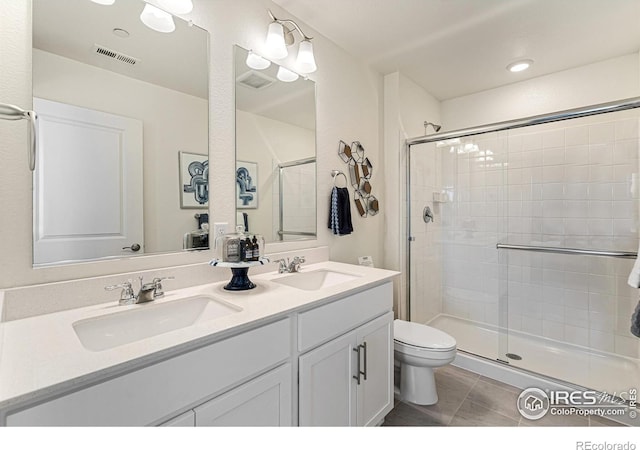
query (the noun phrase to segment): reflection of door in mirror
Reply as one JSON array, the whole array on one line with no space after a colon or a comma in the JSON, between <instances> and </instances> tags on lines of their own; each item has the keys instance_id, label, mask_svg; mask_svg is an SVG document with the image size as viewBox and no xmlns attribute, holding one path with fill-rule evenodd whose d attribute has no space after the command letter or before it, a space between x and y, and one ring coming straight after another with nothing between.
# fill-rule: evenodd
<instances>
[{"instance_id":1,"label":"reflection of door in mirror","mask_svg":"<svg viewBox=\"0 0 640 450\"><path fill-rule=\"evenodd\" d=\"M278 79L278 65L272 62L269 67L260 70L249 67L246 62L248 51L236 46L235 55L236 85L236 152L237 170L243 167L248 171L255 189L250 191L243 187L245 182L244 173L237 173L236 203L237 207L237 224L244 225L246 218L250 232L262 234L267 242L312 239L316 238L316 176L315 163L310 163L316 157L315 82L302 77L292 82L285 82ZM299 165L302 160L309 163Z\"/></svg>"},{"instance_id":2,"label":"reflection of door in mirror","mask_svg":"<svg viewBox=\"0 0 640 450\"><path fill-rule=\"evenodd\" d=\"M56 102L34 98L34 107L38 112L38 159L34 177L34 264L93 259L135 251L143 253L142 170L142 121Z\"/></svg>"},{"instance_id":3,"label":"reflection of door in mirror","mask_svg":"<svg viewBox=\"0 0 640 450\"><path fill-rule=\"evenodd\" d=\"M175 32L160 33L145 26L139 18L146 2L139 0L117 1L111 5L101 5L88 0L33 0L33 96L84 109L137 120L142 124L141 174L136 175L138 182L142 183L142 198L137 208L141 216L143 231L140 241L131 239L111 252L105 252L99 246L77 258L62 251L55 257L53 246L46 262L50 264L99 258L129 257L144 254L183 251L185 232L205 232L194 215L208 213L208 204L198 205L196 210L183 206L179 152L208 156L208 32L175 16ZM76 227L89 217L86 213L87 205L70 202L73 197L57 193L63 210L68 211ZM108 164L93 164L94 180L112 180L113 174L102 170L110 168ZM45 201L51 194L48 185L43 192L35 193ZM59 169L71 163L66 157L57 161ZM122 248L138 243L141 247L138 252ZM38 226L34 221L34 249L37 239ZM204 172L197 187L202 192L204 182ZM75 151L67 147L65 155L72 155ZM121 225L123 230L130 227L125 222ZM44 260L33 260L37 265Z\"/></svg>"}]
</instances>

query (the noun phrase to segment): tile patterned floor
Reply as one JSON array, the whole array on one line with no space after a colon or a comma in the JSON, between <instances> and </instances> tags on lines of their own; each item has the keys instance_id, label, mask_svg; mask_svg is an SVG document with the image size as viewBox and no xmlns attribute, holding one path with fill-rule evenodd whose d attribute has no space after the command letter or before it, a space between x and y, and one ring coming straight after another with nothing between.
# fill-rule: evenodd
<instances>
[{"instance_id":1,"label":"tile patterned floor","mask_svg":"<svg viewBox=\"0 0 640 450\"><path fill-rule=\"evenodd\" d=\"M618 423L599 417L565 416L547 416L535 422L522 417L516 407L516 402L521 390L517 388L450 365L435 370L439 401L436 405L423 406L397 401L393 410L386 417L382 426L530 426L622 426Z\"/></svg>"}]
</instances>

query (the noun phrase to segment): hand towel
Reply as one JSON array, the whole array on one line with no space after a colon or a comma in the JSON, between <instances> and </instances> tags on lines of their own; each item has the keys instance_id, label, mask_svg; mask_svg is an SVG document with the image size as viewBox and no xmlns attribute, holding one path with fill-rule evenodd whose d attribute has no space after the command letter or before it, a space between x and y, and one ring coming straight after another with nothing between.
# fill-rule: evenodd
<instances>
[{"instance_id":1,"label":"hand towel","mask_svg":"<svg viewBox=\"0 0 640 450\"><path fill-rule=\"evenodd\" d=\"M639 337L640 337L640 301L639 301L632 316L631 321L631 326L630 331L634 336Z\"/></svg>"},{"instance_id":2,"label":"hand towel","mask_svg":"<svg viewBox=\"0 0 640 450\"><path fill-rule=\"evenodd\" d=\"M333 187L330 198L329 218L328 223L328 228L331 229L333 234L338 236L347 235L353 232L350 208L350 199L347 187L343 188Z\"/></svg>"},{"instance_id":3,"label":"hand towel","mask_svg":"<svg viewBox=\"0 0 640 450\"><path fill-rule=\"evenodd\" d=\"M636 288L640 288L640 247L638 251L639 256L636 260L631 272L628 278L628 284L633 287Z\"/></svg>"}]
</instances>

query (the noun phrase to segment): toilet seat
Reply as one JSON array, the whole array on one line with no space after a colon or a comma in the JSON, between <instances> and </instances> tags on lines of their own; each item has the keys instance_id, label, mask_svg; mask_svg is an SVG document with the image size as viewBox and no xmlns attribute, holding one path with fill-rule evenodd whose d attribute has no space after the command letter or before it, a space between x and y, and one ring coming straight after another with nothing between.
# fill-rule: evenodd
<instances>
[{"instance_id":1,"label":"toilet seat","mask_svg":"<svg viewBox=\"0 0 640 450\"><path fill-rule=\"evenodd\" d=\"M394 340L401 348L405 348L413 353L422 351L439 352L449 352L456 349L456 342L454 338L446 333L429 326L397 319L394 322Z\"/></svg>"}]
</instances>

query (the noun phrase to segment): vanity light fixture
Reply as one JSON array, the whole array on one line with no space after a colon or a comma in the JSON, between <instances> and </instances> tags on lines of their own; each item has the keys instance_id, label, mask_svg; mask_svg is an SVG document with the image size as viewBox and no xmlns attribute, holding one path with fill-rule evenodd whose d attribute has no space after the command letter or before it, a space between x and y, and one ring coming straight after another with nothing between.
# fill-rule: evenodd
<instances>
[{"instance_id":1,"label":"vanity light fixture","mask_svg":"<svg viewBox=\"0 0 640 450\"><path fill-rule=\"evenodd\" d=\"M190 13L193 9L193 5L192 0L158 0L159 6L170 12L174 14L186 14Z\"/></svg>"},{"instance_id":2,"label":"vanity light fixture","mask_svg":"<svg viewBox=\"0 0 640 450\"><path fill-rule=\"evenodd\" d=\"M269 26L265 44L266 51L268 56L274 59L284 59L288 54L287 46L293 45L295 41L294 31L296 31L301 35L302 39L299 46L296 61L296 70L303 74L308 74L316 71L317 67L314 56L311 40L312 38L306 35L294 21L289 19L277 19L269 9L268 12L272 20ZM292 27L291 29L287 25Z\"/></svg>"},{"instance_id":3,"label":"vanity light fixture","mask_svg":"<svg viewBox=\"0 0 640 450\"><path fill-rule=\"evenodd\" d=\"M529 68L530 68L533 63L533 61L534 60L527 59L518 61L512 63L507 66L507 70L514 73L523 71Z\"/></svg>"},{"instance_id":4,"label":"vanity light fixture","mask_svg":"<svg viewBox=\"0 0 640 450\"><path fill-rule=\"evenodd\" d=\"M90 0L93 2L97 4L109 6L109 5L113 5L115 2L115 0Z\"/></svg>"},{"instance_id":5,"label":"vanity light fixture","mask_svg":"<svg viewBox=\"0 0 640 450\"><path fill-rule=\"evenodd\" d=\"M299 78L298 74L282 66L280 66L276 75L279 80L285 82L291 82L295 81Z\"/></svg>"},{"instance_id":6,"label":"vanity light fixture","mask_svg":"<svg viewBox=\"0 0 640 450\"><path fill-rule=\"evenodd\" d=\"M144 8L140 16L141 21L148 27L156 31L164 33L172 33L175 29L175 24L172 15L152 5L147 3Z\"/></svg>"},{"instance_id":7,"label":"vanity light fixture","mask_svg":"<svg viewBox=\"0 0 640 450\"><path fill-rule=\"evenodd\" d=\"M265 58L261 56L254 53L250 50L247 56L246 61L246 65L252 69L261 70L268 68L271 64L271 62Z\"/></svg>"}]
</instances>

